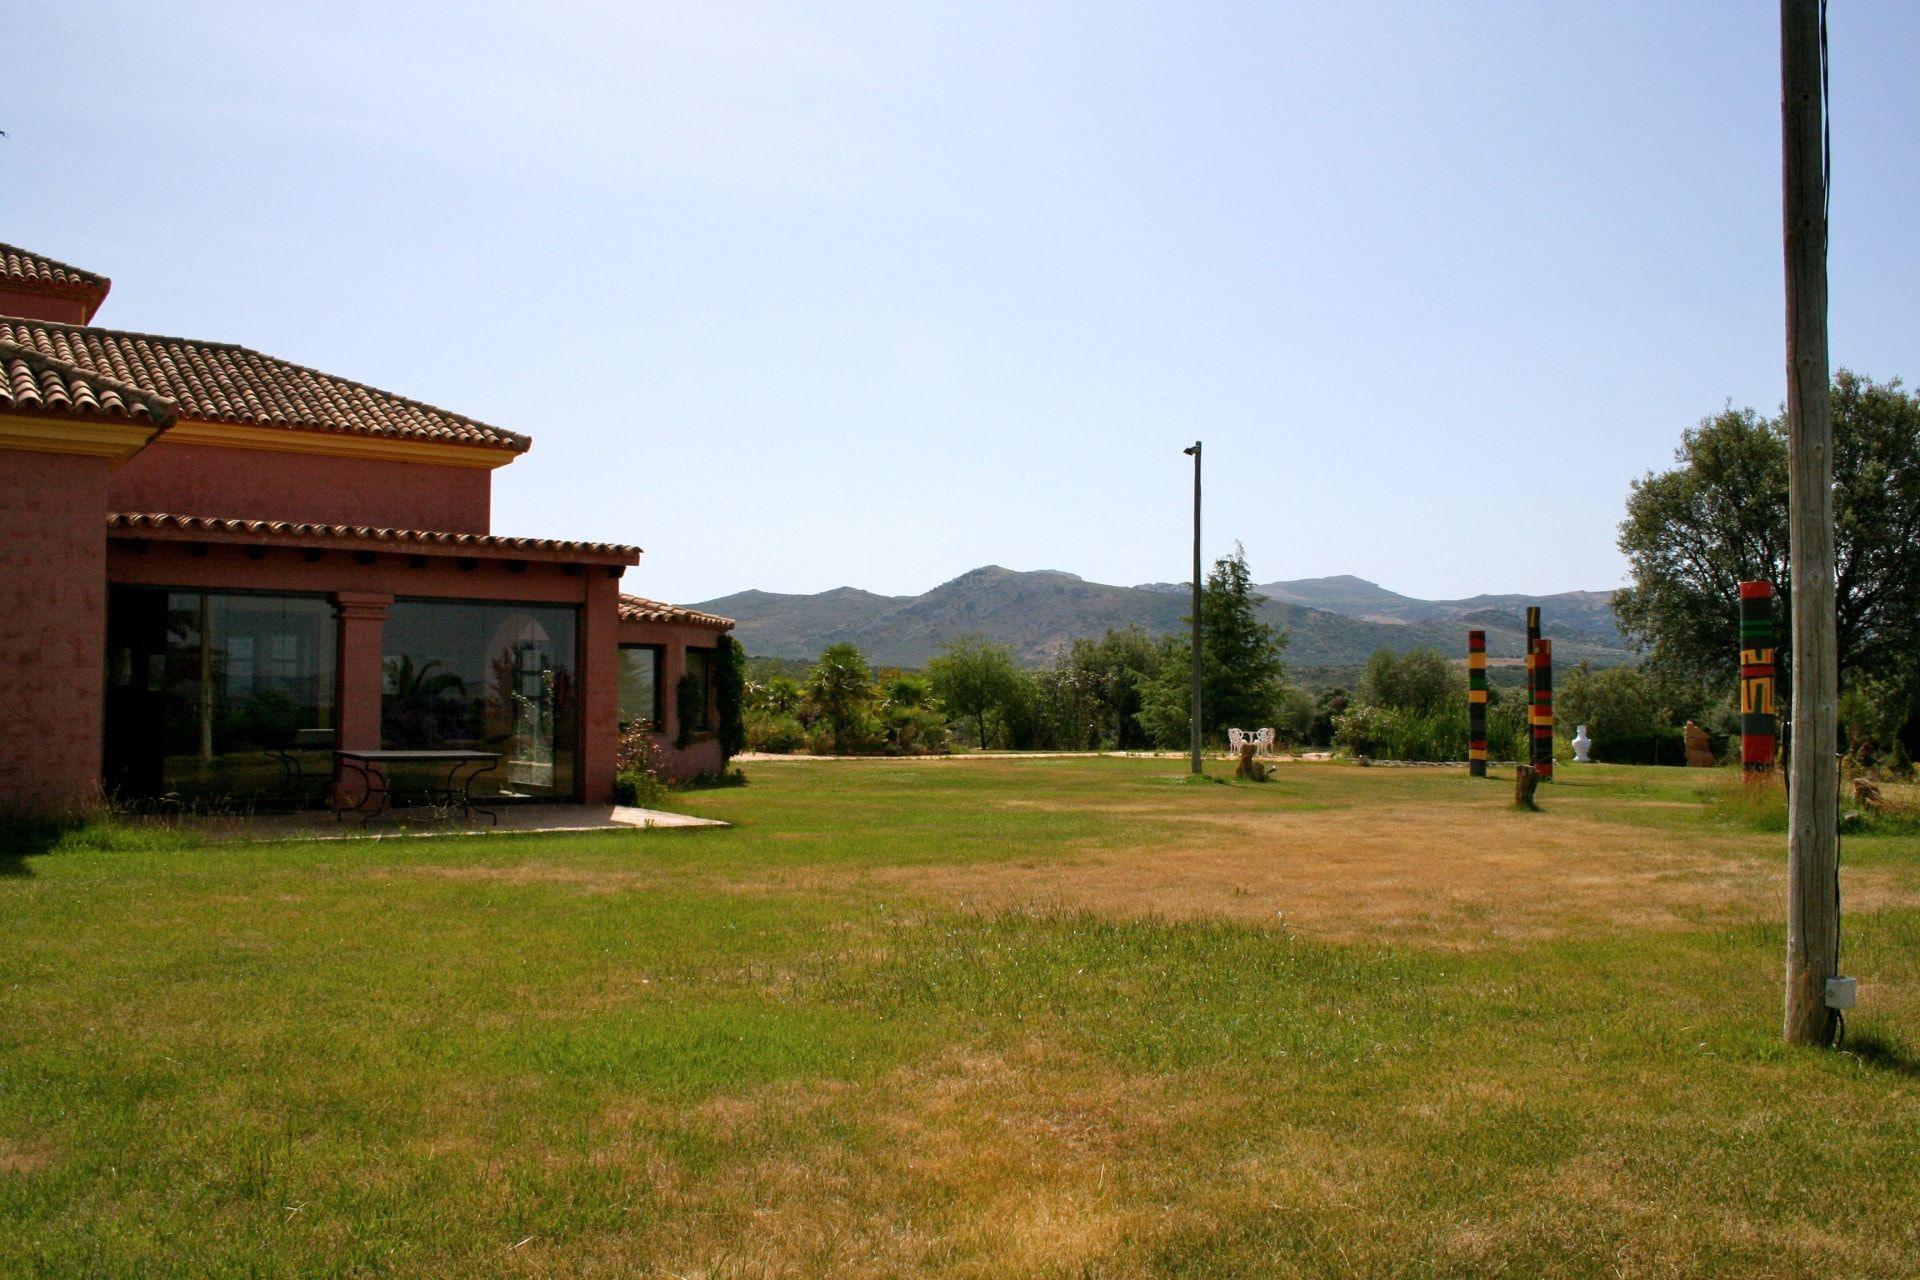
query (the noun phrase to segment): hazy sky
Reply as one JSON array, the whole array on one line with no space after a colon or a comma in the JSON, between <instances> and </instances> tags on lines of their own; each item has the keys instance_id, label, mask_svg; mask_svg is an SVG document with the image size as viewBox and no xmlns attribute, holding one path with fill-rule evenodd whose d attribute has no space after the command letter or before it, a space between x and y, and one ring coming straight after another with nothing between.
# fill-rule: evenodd
<instances>
[{"instance_id":1,"label":"hazy sky","mask_svg":"<svg viewBox=\"0 0 1920 1280\"><path fill-rule=\"evenodd\" d=\"M1206 440L1208 557L1243 541L1257 581L1351 572L1423 597L1613 586L1623 570L1613 539L1629 479L1668 462L1681 430L1730 401L1772 411L1784 396L1776 3L951 3L205 3L13 4L8 25L22 48L0 89L0 237L113 277L103 325L244 343L534 435L533 453L496 475L496 532L637 542L648 551L627 589L688 601L742 589L919 591L986 562L1125 583L1186 578L1191 440ZM1920 379L1920 5L1842 0L1833 10L1832 343L1836 361L1877 377Z\"/></svg>"}]
</instances>

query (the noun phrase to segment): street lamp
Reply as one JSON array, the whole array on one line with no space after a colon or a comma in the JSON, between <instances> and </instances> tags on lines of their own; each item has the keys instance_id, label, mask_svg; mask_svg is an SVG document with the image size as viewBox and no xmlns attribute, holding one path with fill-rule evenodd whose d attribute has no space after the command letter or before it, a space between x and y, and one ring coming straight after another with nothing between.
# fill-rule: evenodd
<instances>
[{"instance_id":1,"label":"street lamp","mask_svg":"<svg viewBox=\"0 0 1920 1280\"><path fill-rule=\"evenodd\" d=\"M1193 549L1191 612L1191 687L1190 720L1191 771L1195 776L1203 774L1202 751L1202 635L1201 612L1202 591L1201 544L1201 478L1202 444L1198 441L1182 451L1194 460L1193 489Z\"/></svg>"}]
</instances>

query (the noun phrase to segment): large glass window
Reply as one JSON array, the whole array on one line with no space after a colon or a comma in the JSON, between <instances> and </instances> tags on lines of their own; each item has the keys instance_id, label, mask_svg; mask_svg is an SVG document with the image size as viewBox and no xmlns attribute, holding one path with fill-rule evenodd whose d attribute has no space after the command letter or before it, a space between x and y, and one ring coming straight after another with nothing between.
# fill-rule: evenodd
<instances>
[{"instance_id":1,"label":"large glass window","mask_svg":"<svg viewBox=\"0 0 1920 1280\"><path fill-rule=\"evenodd\" d=\"M566 607L484 602L400 600L389 607L384 628L382 743L388 749L467 749L499 752L501 765L475 781L474 794L498 791L531 796L567 798L575 794L574 765L578 697L575 661L576 610Z\"/></svg>"},{"instance_id":2,"label":"large glass window","mask_svg":"<svg viewBox=\"0 0 1920 1280\"><path fill-rule=\"evenodd\" d=\"M130 796L169 795L187 807L318 802L331 775L334 711L335 632L332 607L324 597L115 588L110 602L105 752L109 787Z\"/></svg>"},{"instance_id":3,"label":"large glass window","mask_svg":"<svg viewBox=\"0 0 1920 1280\"><path fill-rule=\"evenodd\" d=\"M660 694L660 676L662 664L662 650L659 646L639 645L622 645L620 650L619 693L619 722L622 733L635 723L646 721L658 729L663 722Z\"/></svg>"},{"instance_id":4,"label":"large glass window","mask_svg":"<svg viewBox=\"0 0 1920 1280\"><path fill-rule=\"evenodd\" d=\"M712 728L709 711L710 703L712 650L690 649L686 650L686 676L693 684L691 704L699 709L690 727L693 732L704 732Z\"/></svg>"}]
</instances>

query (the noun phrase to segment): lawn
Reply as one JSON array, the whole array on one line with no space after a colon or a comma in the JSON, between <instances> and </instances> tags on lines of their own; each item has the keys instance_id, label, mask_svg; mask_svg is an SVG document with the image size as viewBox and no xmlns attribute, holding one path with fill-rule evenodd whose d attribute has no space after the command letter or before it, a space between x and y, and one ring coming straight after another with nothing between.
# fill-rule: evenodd
<instances>
[{"instance_id":1,"label":"lawn","mask_svg":"<svg viewBox=\"0 0 1920 1280\"><path fill-rule=\"evenodd\" d=\"M1289 765L1268 785L1187 785L1167 759L756 763L748 787L678 798L733 829L202 847L136 832L0 861L0 1219L7 1276L1890 1276L1920 1271L1920 838L1865 834L1846 838L1844 967L1861 981L1845 1052L1792 1051L1779 1043L1785 838L1716 796L1732 776L1668 769L1566 768L1532 815L1509 808L1510 785L1453 771Z\"/></svg>"}]
</instances>

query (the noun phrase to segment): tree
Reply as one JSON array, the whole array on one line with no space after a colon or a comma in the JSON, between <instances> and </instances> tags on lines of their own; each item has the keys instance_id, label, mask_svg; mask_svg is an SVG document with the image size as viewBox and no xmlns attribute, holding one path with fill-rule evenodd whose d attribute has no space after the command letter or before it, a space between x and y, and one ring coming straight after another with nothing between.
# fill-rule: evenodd
<instances>
[{"instance_id":1,"label":"tree","mask_svg":"<svg viewBox=\"0 0 1920 1280\"><path fill-rule=\"evenodd\" d=\"M972 634L954 638L944 645L941 653L930 661L927 669L936 695L951 714L974 718L981 748L988 746L987 716L995 711L1003 714L1016 703L1021 691L1021 673L1008 646L993 644L982 635Z\"/></svg>"},{"instance_id":2,"label":"tree","mask_svg":"<svg viewBox=\"0 0 1920 1280\"><path fill-rule=\"evenodd\" d=\"M1108 631L1101 639L1077 638L1046 668L1031 677L1039 739L1050 745L1077 750L1110 746L1122 750L1150 745L1151 739L1138 720L1144 688L1159 671L1159 650L1153 638L1138 625Z\"/></svg>"},{"instance_id":3,"label":"tree","mask_svg":"<svg viewBox=\"0 0 1920 1280\"><path fill-rule=\"evenodd\" d=\"M1720 688L1733 689L1738 659L1737 581L1765 578L1776 585L1780 626L1778 689L1790 688L1787 461L1786 419L1730 407L1683 434L1674 469L1633 482L1618 544L1629 560L1632 585L1615 594L1614 609L1624 631L1642 646L1655 670L1686 673ZM1843 369L1835 375L1832 391L1836 517L1836 587L1838 659L1842 676L1891 676L1910 664L1920 637L1920 400L1895 381L1879 384Z\"/></svg>"},{"instance_id":4,"label":"tree","mask_svg":"<svg viewBox=\"0 0 1920 1280\"><path fill-rule=\"evenodd\" d=\"M1280 714L1285 683L1281 655L1287 642L1286 634L1259 620L1254 612L1266 599L1254 593L1243 550L1237 543L1233 554L1216 560L1204 586L1201 602L1202 640L1202 737L1218 740L1227 726L1249 728L1274 725ZM1140 718L1162 746L1178 746L1187 742L1191 695L1189 662L1181 657L1186 641L1172 636L1162 639L1158 673L1147 690Z\"/></svg>"},{"instance_id":5,"label":"tree","mask_svg":"<svg viewBox=\"0 0 1920 1280\"><path fill-rule=\"evenodd\" d=\"M787 676L774 675L761 684L750 685L748 690L749 702L756 708L778 715L794 715L800 711L805 694L799 682Z\"/></svg>"},{"instance_id":6,"label":"tree","mask_svg":"<svg viewBox=\"0 0 1920 1280\"><path fill-rule=\"evenodd\" d=\"M864 656L850 642L828 646L809 674L806 686L807 696L833 729L835 752L845 752L857 740L862 722L871 711L876 695L872 674Z\"/></svg>"},{"instance_id":7,"label":"tree","mask_svg":"<svg viewBox=\"0 0 1920 1280\"><path fill-rule=\"evenodd\" d=\"M941 750L945 748L948 735L945 715L933 693L931 680L924 676L896 671L889 674L881 683L882 701L878 712L889 748L902 752Z\"/></svg>"},{"instance_id":8,"label":"tree","mask_svg":"<svg viewBox=\"0 0 1920 1280\"><path fill-rule=\"evenodd\" d=\"M1674 677L1666 673L1627 665L1594 670L1589 662L1584 661L1556 675L1555 704L1556 718L1566 725L1586 724L1594 739L1601 741L1642 738L1677 728L1689 719L1698 719L1711 731L1738 733L1737 718L1718 724L1708 722L1710 702L1701 687L1691 680Z\"/></svg>"},{"instance_id":9,"label":"tree","mask_svg":"<svg viewBox=\"0 0 1920 1280\"><path fill-rule=\"evenodd\" d=\"M745 748L746 738L742 714L745 697L746 673L746 655L741 643L730 635L722 635L716 646L712 667L719 744L724 757L729 759Z\"/></svg>"},{"instance_id":10,"label":"tree","mask_svg":"<svg viewBox=\"0 0 1920 1280\"><path fill-rule=\"evenodd\" d=\"M1465 705L1465 679L1438 649L1423 645L1399 656L1384 646L1370 657L1356 691L1356 700L1361 704L1409 711L1422 715L1430 715Z\"/></svg>"}]
</instances>

